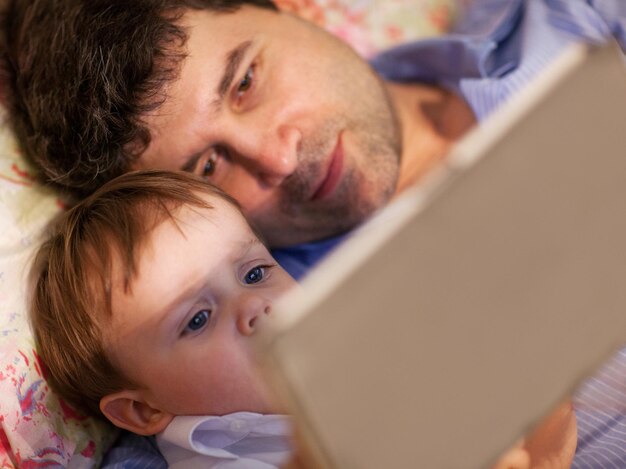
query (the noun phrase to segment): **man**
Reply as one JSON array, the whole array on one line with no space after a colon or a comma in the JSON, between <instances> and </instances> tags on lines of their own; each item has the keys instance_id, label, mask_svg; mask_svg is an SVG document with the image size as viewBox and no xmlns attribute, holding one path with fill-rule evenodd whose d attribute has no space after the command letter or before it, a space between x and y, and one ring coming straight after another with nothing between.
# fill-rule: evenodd
<instances>
[{"instance_id":1,"label":"man","mask_svg":"<svg viewBox=\"0 0 626 469\"><path fill-rule=\"evenodd\" d=\"M376 59L373 64L390 80L384 81L345 45L319 29L291 15L274 11L271 1L145 0L132 2L78 1L33 2L14 0L6 12L7 32L6 59L10 84L9 101L17 134L27 154L37 161L48 179L83 194L129 168L154 167L189 170L203 175L235 196L274 248L328 238L351 229L396 194L419 179L474 122L475 115L481 120L570 43L595 34L595 40L620 31L620 17L610 10L620 8L618 1L606 2L597 11L581 0L532 2L493 0L476 2L459 36L424 43L420 49L400 48ZM312 252L289 254L295 276L307 268L308 256L317 257L318 246ZM576 32L578 16L586 20L583 32ZM294 8L298 2L279 0L276 4Z\"/></svg>"},{"instance_id":2,"label":"man","mask_svg":"<svg viewBox=\"0 0 626 469\"><path fill-rule=\"evenodd\" d=\"M235 195L273 246L284 246L327 237L350 229L389 199L395 191L412 183L432 159L440 158L452 140L473 122L473 117L462 99L442 89L423 85L385 85L347 45L297 17L273 11L268 1L255 1L232 12L239 2L157 1L135 2L51 2L24 7L17 0L7 14L13 29L8 51L10 63L17 68L12 92L8 93L19 138L50 180L82 192L89 192L101 182L134 166L193 170ZM400 126L406 127L402 176L399 181ZM212 4L216 9L177 11L174 6ZM412 126L419 126L419 138L415 138ZM161 15L174 20L173 24L166 23Z\"/></svg>"},{"instance_id":3,"label":"man","mask_svg":"<svg viewBox=\"0 0 626 469\"><path fill-rule=\"evenodd\" d=\"M475 121L484 119L572 42L606 40L613 34L626 49L626 5L618 0L477 0L455 35L400 47L373 59L376 74L345 45L299 18L274 9L270 1L148 0L139 1L69 0L30 1L14 0L7 10L5 60L10 85L7 94L16 131L26 153L36 160L49 180L86 194L111 177L132 168L155 167L186 170L201 174L236 197L273 247L289 249L275 251L279 260L297 277L338 242L335 236L348 231L424 174ZM608 428L624 431L623 421L612 417ZM296 4L280 0L275 5ZM625 455L616 460L626 464Z\"/></svg>"}]
</instances>

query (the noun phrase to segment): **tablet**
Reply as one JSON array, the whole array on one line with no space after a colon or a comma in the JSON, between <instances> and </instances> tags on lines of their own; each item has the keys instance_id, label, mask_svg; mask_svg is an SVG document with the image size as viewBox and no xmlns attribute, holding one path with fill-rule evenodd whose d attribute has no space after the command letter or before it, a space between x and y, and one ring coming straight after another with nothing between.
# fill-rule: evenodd
<instances>
[{"instance_id":1,"label":"tablet","mask_svg":"<svg viewBox=\"0 0 626 469\"><path fill-rule=\"evenodd\" d=\"M371 219L304 279L301 290L290 293L277 305L276 319L263 334L263 346L279 391L288 398L307 440L324 466L344 469L417 468L485 468L524 434L626 341L626 68L617 47L572 46L527 87L455 147L444 165L421 185L400 196Z\"/></svg>"}]
</instances>

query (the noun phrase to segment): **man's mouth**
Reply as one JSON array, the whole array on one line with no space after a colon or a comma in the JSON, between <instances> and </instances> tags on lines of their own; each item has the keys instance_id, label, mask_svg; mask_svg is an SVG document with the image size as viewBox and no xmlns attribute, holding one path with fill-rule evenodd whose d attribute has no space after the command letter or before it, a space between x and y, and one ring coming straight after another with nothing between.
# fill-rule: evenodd
<instances>
[{"instance_id":1,"label":"man's mouth","mask_svg":"<svg viewBox=\"0 0 626 469\"><path fill-rule=\"evenodd\" d=\"M341 134L340 134L337 140L337 144L328 158L329 163L326 167L325 175L310 199L311 201L315 201L323 199L334 191L337 186L342 174L344 154L342 145Z\"/></svg>"}]
</instances>

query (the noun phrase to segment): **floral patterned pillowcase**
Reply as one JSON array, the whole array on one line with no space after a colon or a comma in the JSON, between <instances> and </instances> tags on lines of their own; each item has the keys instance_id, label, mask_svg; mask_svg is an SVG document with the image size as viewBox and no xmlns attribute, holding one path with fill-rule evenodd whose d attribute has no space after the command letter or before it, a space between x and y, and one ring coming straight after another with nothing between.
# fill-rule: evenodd
<instances>
[{"instance_id":1,"label":"floral patterned pillowcase","mask_svg":"<svg viewBox=\"0 0 626 469\"><path fill-rule=\"evenodd\" d=\"M63 209L55 195L34 182L32 174L4 120L4 113L0 111L0 467L42 467L59 466L92 467L101 459L103 453L110 445L116 433L111 426L78 415L49 390L38 360L26 313L26 279L30 261L48 221ZM456 0L294 0L309 18L350 43L364 56L370 56L381 49L403 41L439 33L447 28L456 10Z\"/></svg>"},{"instance_id":2,"label":"floral patterned pillowcase","mask_svg":"<svg viewBox=\"0 0 626 469\"><path fill-rule=\"evenodd\" d=\"M287 0L305 11L307 17L349 43L364 57L370 57L381 50L408 41L439 34L448 30L455 17L471 0Z\"/></svg>"},{"instance_id":3,"label":"floral patterned pillowcase","mask_svg":"<svg viewBox=\"0 0 626 469\"><path fill-rule=\"evenodd\" d=\"M70 460L78 467L92 467L111 443L116 433L107 425L78 415L53 394L47 385L36 352L26 313L26 282L30 261L47 222L62 209L54 194L34 182L27 164L22 157L11 132L0 116L0 210L0 467L66 467Z\"/></svg>"}]
</instances>

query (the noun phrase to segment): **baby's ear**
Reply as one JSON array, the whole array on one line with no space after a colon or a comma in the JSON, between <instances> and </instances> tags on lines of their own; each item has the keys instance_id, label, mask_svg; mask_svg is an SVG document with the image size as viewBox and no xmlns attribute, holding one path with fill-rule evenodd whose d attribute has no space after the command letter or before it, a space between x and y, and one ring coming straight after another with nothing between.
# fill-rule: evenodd
<instances>
[{"instance_id":1,"label":"baby's ear","mask_svg":"<svg viewBox=\"0 0 626 469\"><path fill-rule=\"evenodd\" d=\"M114 425L140 435L154 435L164 430L174 417L171 413L165 412L151 406L144 398L141 391L135 390L124 390L119 392L107 395L102 398L100 402L100 408L102 412Z\"/></svg>"}]
</instances>

